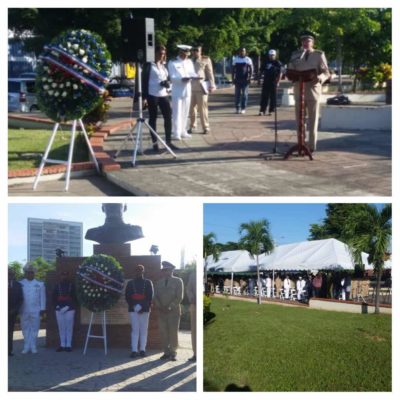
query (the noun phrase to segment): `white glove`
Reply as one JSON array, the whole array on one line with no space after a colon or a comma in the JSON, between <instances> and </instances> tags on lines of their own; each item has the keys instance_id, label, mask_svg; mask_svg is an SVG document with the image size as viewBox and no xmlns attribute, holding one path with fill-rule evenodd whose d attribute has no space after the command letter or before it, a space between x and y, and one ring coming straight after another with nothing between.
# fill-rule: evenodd
<instances>
[{"instance_id":1,"label":"white glove","mask_svg":"<svg viewBox=\"0 0 400 400\"><path fill-rule=\"evenodd\" d=\"M134 311L135 312L139 312L142 308L143 307L139 304L137 304L136 306L135 304Z\"/></svg>"}]
</instances>

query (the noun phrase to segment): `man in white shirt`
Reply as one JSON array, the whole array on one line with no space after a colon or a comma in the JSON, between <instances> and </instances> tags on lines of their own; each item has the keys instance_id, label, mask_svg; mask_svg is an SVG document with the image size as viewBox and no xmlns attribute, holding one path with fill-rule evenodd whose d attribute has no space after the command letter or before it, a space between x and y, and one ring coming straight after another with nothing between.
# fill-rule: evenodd
<instances>
[{"instance_id":1,"label":"man in white shirt","mask_svg":"<svg viewBox=\"0 0 400 400\"><path fill-rule=\"evenodd\" d=\"M300 301L303 299L304 293L305 281L302 276L300 276L297 281L296 284L297 296L297 300Z\"/></svg>"},{"instance_id":2,"label":"man in white shirt","mask_svg":"<svg viewBox=\"0 0 400 400\"><path fill-rule=\"evenodd\" d=\"M270 276L268 275L266 279L266 292L267 298L271 298L272 284L272 280Z\"/></svg>"},{"instance_id":3,"label":"man in white shirt","mask_svg":"<svg viewBox=\"0 0 400 400\"><path fill-rule=\"evenodd\" d=\"M33 353L37 353L37 349L36 342L40 326L40 316L44 313L46 306L46 296L44 283L35 279L35 269L33 265L29 263L24 266L25 278L19 282L22 284L23 300L20 316L21 322L21 327L24 339L24 345L22 354L26 354L30 351Z\"/></svg>"},{"instance_id":4,"label":"man in white shirt","mask_svg":"<svg viewBox=\"0 0 400 400\"><path fill-rule=\"evenodd\" d=\"M284 295L286 300L290 299L289 298L290 291L291 287L291 283L288 274L284 280L283 287L284 285Z\"/></svg>"},{"instance_id":5,"label":"man in white shirt","mask_svg":"<svg viewBox=\"0 0 400 400\"><path fill-rule=\"evenodd\" d=\"M194 69L193 63L189 58L191 46L183 45L178 45L179 53L178 57L174 60L170 61L168 65L169 76L172 84L172 90L171 94L172 98L172 139L180 140L183 138L189 138L192 136L186 131L187 122L189 114L191 98L191 80L198 77Z\"/></svg>"}]
</instances>

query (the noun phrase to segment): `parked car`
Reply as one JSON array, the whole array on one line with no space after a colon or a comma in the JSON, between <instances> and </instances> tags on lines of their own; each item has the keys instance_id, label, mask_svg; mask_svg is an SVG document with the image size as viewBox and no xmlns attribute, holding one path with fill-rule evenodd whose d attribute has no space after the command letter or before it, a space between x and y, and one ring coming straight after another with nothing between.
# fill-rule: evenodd
<instances>
[{"instance_id":1,"label":"parked car","mask_svg":"<svg viewBox=\"0 0 400 400\"><path fill-rule=\"evenodd\" d=\"M39 109L35 92L35 79L29 78L8 78L8 112L29 112L38 111Z\"/></svg>"}]
</instances>

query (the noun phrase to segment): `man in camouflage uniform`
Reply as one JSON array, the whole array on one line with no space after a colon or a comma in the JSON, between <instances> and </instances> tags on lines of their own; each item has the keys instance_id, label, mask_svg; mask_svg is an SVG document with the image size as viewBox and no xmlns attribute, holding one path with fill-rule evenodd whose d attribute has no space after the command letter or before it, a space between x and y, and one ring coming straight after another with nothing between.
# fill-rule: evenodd
<instances>
[{"instance_id":1,"label":"man in camouflage uniform","mask_svg":"<svg viewBox=\"0 0 400 400\"><path fill-rule=\"evenodd\" d=\"M317 74L314 80L305 83L305 91L304 95L305 103L305 112L308 118L309 131L308 142L309 148L311 152L315 151L317 146L319 111L319 107L322 84L329 79L330 75L325 55L323 51L314 49L315 35L308 31L302 33L301 38L302 47L292 54L287 68L299 71L316 70ZM297 125L299 130L300 91L300 82L294 82L295 108Z\"/></svg>"},{"instance_id":2,"label":"man in camouflage uniform","mask_svg":"<svg viewBox=\"0 0 400 400\"><path fill-rule=\"evenodd\" d=\"M212 64L210 57L202 55L202 46L196 46L192 48L193 62L195 71L201 79L192 81L192 91L190 109L190 127L189 134L196 128L196 124L197 110L199 113L200 119L204 134L206 134L210 131L208 115L208 93L216 89Z\"/></svg>"}]
</instances>

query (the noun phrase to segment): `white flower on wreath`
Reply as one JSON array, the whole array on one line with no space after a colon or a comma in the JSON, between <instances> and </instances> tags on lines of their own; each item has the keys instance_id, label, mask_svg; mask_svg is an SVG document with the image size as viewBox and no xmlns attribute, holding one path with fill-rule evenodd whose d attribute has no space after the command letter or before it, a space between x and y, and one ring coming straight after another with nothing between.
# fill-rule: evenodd
<instances>
[{"instance_id":1,"label":"white flower on wreath","mask_svg":"<svg viewBox=\"0 0 400 400\"><path fill-rule=\"evenodd\" d=\"M47 80L47 77L43 77L42 80L44 82L48 81Z\"/></svg>"},{"instance_id":2,"label":"white flower on wreath","mask_svg":"<svg viewBox=\"0 0 400 400\"><path fill-rule=\"evenodd\" d=\"M73 84L73 88L74 90L78 90L78 85L77 84Z\"/></svg>"},{"instance_id":3,"label":"white flower on wreath","mask_svg":"<svg viewBox=\"0 0 400 400\"><path fill-rule=\"evenodd\" d=\"M67 96L67 92L65 90L62 94L62 97L66 97Z\"/></svg>"},{"instance_id":4,"label":"white flower on wreath","mask_svg":"<svg viewBox=\"0 0 400 400\"><path fill-rule=\"evenodd\" d=\"M66 87L70 87L71 86L71 82L68 81L65 83Z\"/></svg>"},{"instance_id":5,"label":"white flower on wreath","mask_svg":"<svg viewBox=\"0 0 400 400\"><path fill-rule=\"evenodd\" d=\"M57 83L54 82L51 84L52 88L56 88L57 87Z\"/></svg>"},{"instance_id":6,"label":"white flower on wreath","mask_svg":"<svg viewBox=\"0 0 400 400\"><path fill-rule=\"evenodd\" d=\"M78 50L79 48L79 44L76 44L76 43L72 45L72 47L74 50Z\"/></svg>"},{"instance_id":7,"label":"white flower on wreath","mask_svg":"<svg viewBox=\"0 0 400 400\"><path fill-rule=\"evenodd\" d=\"M49 88L49 84L48 86L47 84L43 86L43 89L47 91Z\"/></svg>"},{"instance_id":8,"label":"white flower on wreath","mask_svg":"<svg viewBox=\"0 0 400 400\"><path fill-rule=\"evenodd\" d=\"M52 96L54 92L53 90L49 90L48 93L51 97Z\"/></svg>"},{"instance_id":9,"label":"white flower on wreath","mask_svg":"<svg viewBox=\"0 0 400 400\"><path fill-rule=\"evenodd\" d=\"M79 55L84 55L85 54L85 50L83 49L79 49Z\"/></svg>"}]
</instances>

